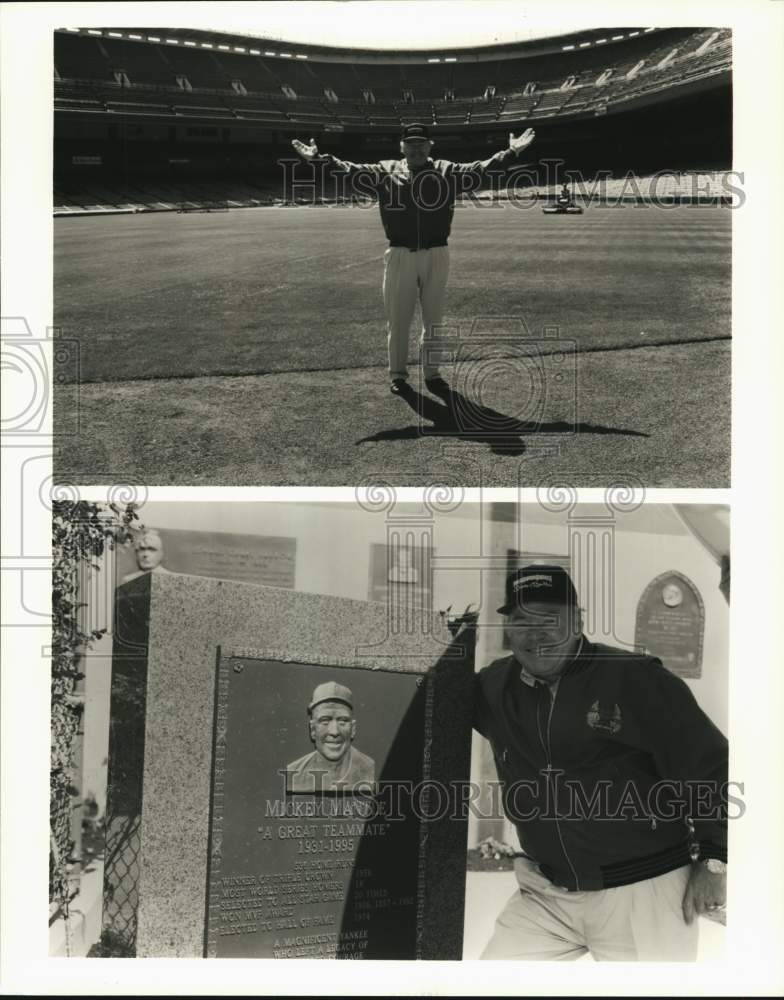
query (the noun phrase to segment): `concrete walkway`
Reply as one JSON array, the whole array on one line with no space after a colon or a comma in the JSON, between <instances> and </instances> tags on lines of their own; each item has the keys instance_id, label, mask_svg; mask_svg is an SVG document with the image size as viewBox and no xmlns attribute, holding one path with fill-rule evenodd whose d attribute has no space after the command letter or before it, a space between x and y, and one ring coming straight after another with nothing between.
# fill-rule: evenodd
<instances>
[{"instance_id":1,"label":"concrete walkway","mask_svg":"<svg viewBox=\"0 0 784 1000\"><path fill-rule=\"evenodd\" d=\"M57 915L49 925L49 953L51 957L71 957L82 958L86 956L91 946L99 939L101 930L103 876L103 858L91 862L81 875L80 890L70 903L68 921L61 915Z\"/></svg>"}]
</instances>

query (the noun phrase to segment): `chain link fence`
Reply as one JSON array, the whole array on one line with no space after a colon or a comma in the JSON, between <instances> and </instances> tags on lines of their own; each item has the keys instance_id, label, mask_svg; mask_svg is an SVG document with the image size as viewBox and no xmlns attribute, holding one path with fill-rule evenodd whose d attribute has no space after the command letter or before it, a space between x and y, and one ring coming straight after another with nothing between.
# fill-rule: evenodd
<instances>
[{"instance_id":1,"label":"chain link fence","mask_svg":"<svg viewBox=\"0 0 784 1000\"><path fill-rule=\"evenodd\" d=\"M102 938L105 945L111 944L115 953L122 952L130 956L135 955L138 906L138 888L140 865L140 813L128 816L122 815L107 817L104 874L104 892Z\"/></svg>"},{"instance_id":2,"label":"chain link fence","mask_svg":"<svg viewBox=\"0 0 784 1000\"><path fill-rule=\"evenodd\" d=\"M104 955L133 957L136 953L141 841L140 835L144 752L144 700L146 661L142 656L115 657L113 668L107 791L103 918L101 943Z\"/></svg>"},{"instance_id":3,"label":"chain link fence","mask_svg":"<svg viewBox=\"0 0 784 1000\"><path fill-rule=\"evenodd\" d=\"M71 796L67 786L54 786L50 791L50 841L49 864L49 903L60 903L68 897L68 882L67 861L73 845L71 834L71 819L72 805Z\"/></svg>"}]
</instances>

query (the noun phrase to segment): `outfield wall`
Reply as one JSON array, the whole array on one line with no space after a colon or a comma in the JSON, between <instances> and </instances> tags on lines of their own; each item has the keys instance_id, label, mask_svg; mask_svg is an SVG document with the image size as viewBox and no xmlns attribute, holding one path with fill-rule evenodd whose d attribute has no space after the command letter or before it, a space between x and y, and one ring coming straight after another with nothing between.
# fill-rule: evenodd
<instances>
[{"instance_id":1,"label":"outfield wall","mask_svg":"<svg viewBox=\"0 0 784 1000\"><path fill-rule=\"evenodd\" d=\"M310 201L304 198L286 199L276 198L261 189L229 197L224 189L222 199L220 188L203 186L201 190L185 187L178 192L170 189L141 191L134 197L120 187L110 190L103 186L97 191L86 185L81 191L69 195L68 199L55 196L54 216L59 218L104 215L131 215L150 212L217 211L242 208L263 208L352 207L356 202L317 195ZM737 207L743 198L742 176L730 171L642 177L631 175L602 182L588 178L572 187L574 202L581 207L600 206L609 207L632 204L647 204L661 207L690 204ZM516 192L479 193L471 199L487 204L493 201L512 202L528 206L532 200L544 204L554 201L560 192L560 186L531 186ZM462 208L469 198L457 202L456 208Z\"/></svg>"}]
</instances>

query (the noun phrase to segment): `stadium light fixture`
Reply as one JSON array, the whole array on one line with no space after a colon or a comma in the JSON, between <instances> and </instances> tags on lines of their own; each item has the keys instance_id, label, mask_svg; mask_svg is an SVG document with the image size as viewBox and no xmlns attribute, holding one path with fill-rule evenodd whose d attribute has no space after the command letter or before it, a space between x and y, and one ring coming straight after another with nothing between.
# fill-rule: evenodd
<instances>
[{"instance_id":1,"label":"stadium light fixture","mask_svg":"<svg viewBox=\"0 0 784 1000\"><path fill-rule=\"evenodd\" d=\"M242 53L246 52L246 48L239 46L234 46L234 51L237 52L242 52Z\"/></svg>"},{"instance_id":2,"label":"stadium light fixture","mask_svg":"<svg viewBox=\"0 0 784 1000\"><path fill-rule=\"evenodd\" d=\"M644 33L649 33L657 29L654 28L656 27L649 27L645 29L644 28Z\"/></svg>"},{"instance_id":3,"label":"stadium light fixture","mask_svg":"<svg viewBox=\"0 0 784 1000\"><path fill-rule=\"evenodd\" d=\"M205 42L202 42L200 47L210 49L214 48L212 43Z\"/></svg>"},{"instance_id":4,"label":"stadium light fixture","mask_svg":"<svg viewBox=\"0 0 784 1000\"><path fill-rule=\"evenodd\" d=\"M444 57L444 62L450 63L454 63L458 61L456 57Z\"/></svg>"},{"instance_id":5,"label":"stadium light fixture","mask_svg":"<svg viewBox=\"0 0 784 1000\"><path fill-rule=\"evenodd\" d=\"M63 29L61 29L68 32L77 33L79 33L80 29L76 28L71 28L67 27Z\"/></svg>"},{"instance_id":6,"label":"stadium light fixture","mask_svg":"<svg viewBox=\"0 0 784 1000\"><path fill-rule=\"evenodd\" d=\"M292 58L293 53L283 52L279 53L279 54L281 58Z\"/></svg>"},{"instance_id":7,"label":"stadium light fixture","mask_svg":"<svg viewBox=\"0 0 784 1000\"><path fill-rule=\"evenodd\" d=\"M188 47L196 47L197 43L194 41L189 41L185 40L183 44Z\"/></svg>"},{"instance_id":8,"label":"stadium light fixture","mask_svg":"<svg viewBox=\"0 0 784 1000\"><path fill-rule=\"evenodd\" d=\"M265 56L275 56L278 54L274 51L271 51L265 50L264 53Z\"/></svg>"},{"instance_id":9,"label":"stadium light fixture","mask_svg":"<svg viewBox=\"0 0 784 1000\"><path fill-rule=\"evenodd\" d=\"M571 44L569 45L562 46L562 51L566 51L573 50L575 49L575 45Z\"/></svg>"},{"instance_id":10,"label":"stadium light fixture","mask_svg":"<svg viewBox=\"0 0 784 1000\"><path fill-rule=\"evenodd\" d=\"M222 51L228 51L230 50L230 46L226 45L218 45L217 48Z\"/></svg>"},{"instance_id":11,"label":"stadium light fixture","mask_svg":"<svg viewBox=\"0 0 784 1000\"><path fill-rule=\"evenodd\" d=\"M599 45L607 43L608 39L606 38L602 38L597 40L596 40L595 44Z\"/></svg>"},{"instance_id":12,"label":"stadium light fixture","mask_svg":"<svg viewBox=\"0 0 784 1000\"><path fill-rule=\"evenodd\" d=\"M591 46L591 42L584 42L579 44L579 48L583 48Z\"/></svg>"},{"instance_id":13,"label":"stadium light fixture","mask_svg":"<svg viewBox=\"0 0 784 1000\"><path fill-rule=\"evenodd\" d=\"M634 37L639 35L641 33L638 31L632 31L634 32L630 32L628 37Z\"/></svg>"},{"instance_id":14,"label":"stadium light fixture","mask_svg":"<svg viewBox=\"0 0 784 1000\"><path fill-rule=\"evenodd\" d=\"M102 32L100 30L90 29L86 29L88 30L88 34L93 35L101 36Z\"/></svg>"},{"instance_id":15,"label":"stadium light fixture","mask_svg":"<svg viewBox=\"0 0 784 1000\"><path fill-rule=\"evenodd\" d=\"M166 38L165 41L168 44L176 45L180 43L178 39Z\"/></svg>"},{"instance_id":16,"label":"stadium light fixture","mask_svg":"<svg viewBox=\"0 0 784 1000\"><path fill-rule=\"evenodd\" d=\"M118 38L122 38L123 37L122 33L118 32L108 31L110 32L107 32L108 37Z\"/></svg>"},{"instance_id":17,"label":"stadium light fixture","mask_svg":"<svg viewBox=\"0 0 784 1000\"><path fill-rule=\"evenodd\" d=\"M308 59L308 55L306 54L297 54L296 57L298 59Z\"/></svg>"},{"instance_id":18,"label":"stadium light fixture","mask_svg":"<svg viewBox=\"0 0 784 1000\"><path fill-rule=\"evenodd\" d=\"M249 49L249 54L259 55L261 54L260 50L253 49Z\"/></svg>"},{"instance_id":19,"label":"stadium light fixture","mask_svg":"<svg viewBox=\"0 0 784 1000\"><path fill-rule=\"evenodd\" d=\"M150 42L159 42L161 41L160 37L154 36L148 36L147 39Z\"/></svg>"},{"instance_id":20,"label":"stadium light fixture","mask_svg":"<svg viewBox=\"0 0 784 1000\"><path fill-rule=\"evenodd\" d=\"M618 35L616 35L612 36L611 40L613 41L622 40L625 36L622 34Z\"/></svg>"},{"instance_id":21,"label":"stadium light fixture","mask_svg":"<svg viewBox=\"0 0 784 1000\"><path fill-rule=\"evenodd\" d=\"M130 39L137 40L142 40L142 36L138 34L130 33L126 36Z\"/></svg>"},{"instance_id":22,"label":"stadium light fixture","mask_svg":"<svg viewBox=\"0 0 784 1000\"><path fill-rule=\"evenodd\" d=\"M433 58L428 58L427 61L429 63L440 63L441 59L437 57Z\"/></svg>"}]
</instances>

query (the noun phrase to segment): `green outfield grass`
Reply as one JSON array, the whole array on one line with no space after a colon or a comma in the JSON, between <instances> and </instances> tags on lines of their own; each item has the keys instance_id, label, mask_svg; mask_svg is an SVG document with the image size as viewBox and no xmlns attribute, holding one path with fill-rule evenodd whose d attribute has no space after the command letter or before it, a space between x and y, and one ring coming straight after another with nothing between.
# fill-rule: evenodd
<instances>
[{"instance_id":1,"label":"green outfield grass","mask_svg":"<svg viewBox=\"0 0 784 1000\"><path fill-rule=\"evenodd\" d=\"M246 209L212 214L157 214L64 219L54 221L54 317L63 337L78 341L82 382L222 374L245 374L375 366L385 364L385 338L380 289L385 243L376 208ZM547 217L537 208L506 207L464 207L455 212L446 320L467 334L475 320L487 317L523 317L533 338L550 326L583 349L726 337L730 331L730 210L711 207L592 207L583 216Z\"/></svg>"},{"instance_id":2,"label":"green outfield grass","mask_svg":"<svg viewBox=\"0 0 784 1000\"><path fill-rule=\"evenodd\" d=\"M383 242L375 209L238 210L229 213L71 219L55 221L55 314L62 336L79 342L80 382L55 388L55 477L78 483L138 482L153 485L356 485L374 479L415 487L436 479L466 486L535 486L560 481L596 488L625 478L652 487L727 487L730 481L730 212L722 209L591 209L582 217L549 217L508 207L456 212L447 317L466 339L469 360L443 369L457 393L449 406L423 391L407 401L388 394L380 288ZM520 318L532 337L521 358Z\"/></svg>"}]
</instances>

